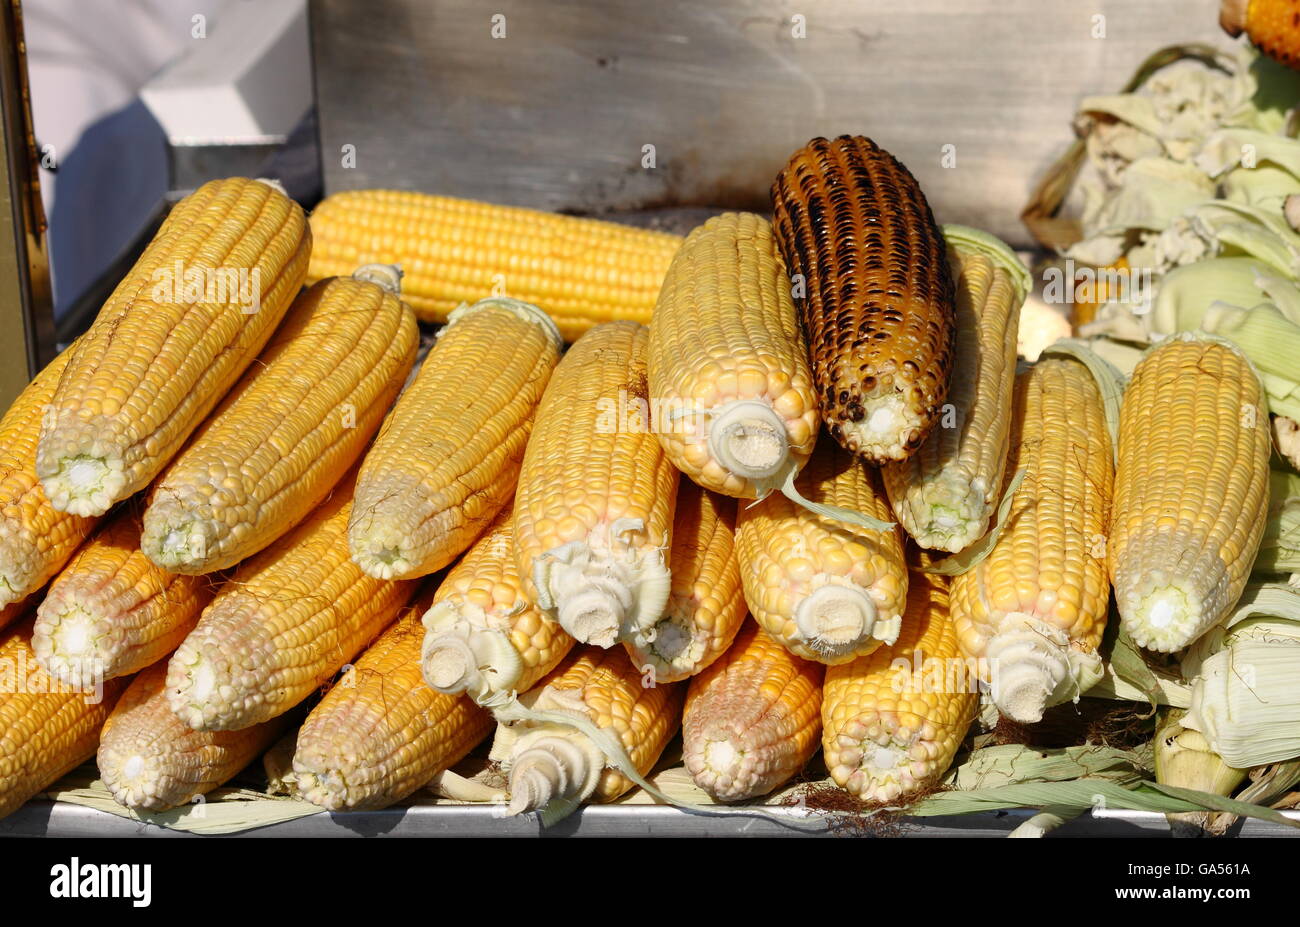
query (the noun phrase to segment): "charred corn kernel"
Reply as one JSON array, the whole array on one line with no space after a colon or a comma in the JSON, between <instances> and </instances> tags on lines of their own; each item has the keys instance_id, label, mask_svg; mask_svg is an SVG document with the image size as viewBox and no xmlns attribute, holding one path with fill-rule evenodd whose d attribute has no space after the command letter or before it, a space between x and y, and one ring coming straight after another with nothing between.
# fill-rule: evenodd
<instances>
[{"instance_id":1,"label":"charred corn kernel","mask_svg":"<svg viewBox=\"0 0 1300 927\"><path fill-rule=\"evenodd\" d=\"M513 506L508 506L481 538L443 580L422 619L426 632L421 651L422 678L436 691L450 695L466 692L477 702L488 705L503 696L529 690L558 664L573 646L573 638L527 599L515 562L513 543Z\"/></svg>"},{"instance_id":2,"label":"charred corn kernel","mask_svg":"<svg viewBox=\"0 0 1300 927\"><path fill-rule=\"evenodd\" d=\"M525 697L534 710L573 713L616 735L633 766L643 776L649 772L679 728L685 688L682 684L655 685L634 668L623 650L585 647L574 650L537 690ZM609 802L628 791L634 784L616 769L607 765L608 758L591 739L574 727L554 723L522 721L499 726L490 756L509 777L510 814L546 809L560 803Z\"/></svg>"},{"instance_id":3,"label":"charred corn kernel","mask_svg":"<svg viewBox=\"0 0 1300 927\"><path fill-rule=\"evenodd\" d=\"M817 750L821 728L821 703L824 666L798 658L751 621L741 631L732 647L718 660L689 682L683 720L683 760L695 783L717 801L738 801L768 794L794 776Z\"/></svg>"},{"instance_id":4,"label":"charred corn kernel","mask_svg":"<svg viewBox=\"0 0 1300 927\"><path fill-rule=\"evenodd\" d=\"M891 155L865 137L841 136L832 141L818 137L794 154L772 185L774 224L782 255L802 294L797 301L808 342L822 419L842 445L876 464L906 458L919 447L941 414L954 361L954 292L943 239L916 179Z\"/></svg>"},{"instance_id":5,"label":"charred corn kernel","mask_svg":"<svg viewBox=\"0 0 1300 927\"><path fill-rule=\"evenodd\" d=\"M740 506L737 521L737 552L744 593L750 612L765 630L799 657L829 664L846 662L894 640L898 634L908 581L902 545L897 529L878 531L839 523L802 508L782 495L772 494L756 504ZM876 477L850 453L829 442L822 442L796 482L800 492L811 501L852 509L884 520L888 515L888 503Z\"/></svg>"},{"instance_id":6,"label":"charred corn kernel","mask_svg":"<svg viewBox=\"0 0 1300 927\"><path fill-rule=\"evenodd\" d=\"M490 299L453 312L412 384L405 390L364 461L358 479L348 541L353 558L367 574L381 578L412 578L440 570L463 552L483 532L514 491L536 409L558 359L562 341L549 320L533 306L515 300Z\"/></svg>"},{"instance_id":7,"label":"charred corn kernel","mask_svg":"<svg viewBox=\"0 0 1300 927\"><path fill-rule=\"evenodd\" d=\"M323 280L301 294L263 353L152 488L143 520L142 550L158 565L179 573L207 573L230 567L268 545L317 507L369 443L414 364L419 335L414 315L395 294L398 275L395 268L362 268L352 277Z\"/></svg>"},{"instance_id":8,"label":"charred corn kernel","mask_svg":"<svg viewBox=\"0 0 1300 927\"><path fill-rule=\"evenodd\" d=\"M681 239L675 235L595 220L440 196L392 190L339 191L323 200L312 213L313 246L309 280L349 272L359 264L374 262L400 265L406 274L403 292L421 320L442 323L458 305L503 293L539 306L555 321L566 340L572 341L596 324L618 319L648 322L665 273Z\"/></svg>"},{"instance_id":9,"label":"charred corn kernel","mask_svg":"<svg viewBox=\"0 0 1300 927\"><path fill-rule=\"evenodd\" d=\"M238 731L195 731L186 726L168 707L165 689L167 666L165 661L150 666L134 678L104 724L96 756L101 779L118 803L134 810L161 811L191 803L200 796L226 783L269 747L288 725L287 715Z\"/></svg>"},{"instance_id":10,"label":"charred corn kernel","mask_svg":"<svg viewBox=\"0 0 1300 927\"><path fill-rule=\"evenodd\" d=\"M952 587L952 616L962 650L993 685L993 699L1002 714L1019 722L1037 722L1046 707L1075 697L1099 679L1101 664L1097 651L1107 616L1106 536L1113 481L1113 454L1100 393L1089 369L1075 359L1044 358L1016 379L1007 475L1023 468L1026 477L1013 496L1005 527L988 556L972 569L956 577Z\"/></svg>"},{"instance_id":11,"label":"charred corn kernel","mask_svg":"<svg viewBox=\"0 0 1300 927\"><path fill-rule=\"evenodd\" d=\"M57 385L72 353L71 347L63 352L34 378L0 420L0 608L18 602L39 589L60 569L94 527L96 519L73 515L55 509L47 499L36 474L36 449L43 416L54 396Z\"/></svg>"},{"instance_id":12,"label":"charred corn kernel","mask_svg":"<svg viewBox=\"0 0 1300 927\"><path fill-rule=\"evenodd\" d=\"M352 499L346 488L355 470L346 474L331 498L298 527L240 565L170 660L167 682L169 706L192 729L210 731L243 729L283 714L317 689L392 622L412 591L412 583L377 580L365 575L348 557L346 531Z\"/></svg>"},{"instance_id":13,"label":"charred corn kernel","mask_svg":"<svg viewBox=\"0 0 1300 927\"><path fill-rule=\"evenodd\" d=\"M515 560L532 599L578 641L609 647L653 625L662 616L671 585L665 554L669 546L678 474L650 430L645 363L648 328L635 322L612 322L593 329L566 353L543 397L523 462L515 504Z\"/></svg>"},{"instance_id":14,"label":"charred corn kernel","mask_svg":"<svg viewBox=\"0 0 1300 927\"><path fill-rule=\"evenodd\" d=\"M426 687L421 680L420 648L424 633L419 620L430 602L430 595L422 595L404 615L358 658L355 665L334 685L308 717L299 732L292 764L302 798L333 811L383 808L410 795L439 773L458 762L488 735L494 725L490 713L465 696L443 694Z\"/></svg>"},{"instance_id":15,"label":"charred corn kernel","mask_svg":"<svg viewBox=\"0 0 1300 927\"><path fill-rule=\"evenodd\" d=\"M695 675L713 662L730 646L747 615L735 546L736 502L713 494L688 481L681 481L678 491L669 558L671 584L667 607L659 620L623 643L634 665L644 671L650 667L659 682L672 682Z\"/></svg>"},{"instance_id":16,"label":"charred corn kernel","mask_svg":"<svg viewBox=\"0 0 1300 927\"><path fill-rule=\"evenodd\" d=\"M657 434L671 460L681 471L704 487L731 496L754 499L779 486L790 473L799 469L811 453L820 425L812 379L787 276L766 219L749 213L728 213L711 219L693 231L676 255L662 287L651 326L647 367L650 396L658 406Z\"/></svg>"},{"instance_id":17,"label":"charred corn kernel","mask_svg":"<svg viewBox=\"0 0 1300 927\"><path fill-rule=\"evenodd\" d=\"M1180 650L1219 622L1235 604L1247 582L1267 520L1270 441L1267 400L1250 362L1228 342L1190 333L1173 336L1149 351L1135 369L1122 405L1118 465L1108 562L1122 624L1137 646L1164 652Z\"/></svg>"},{"instance_id":18,"label":"charred corn kernel","mask_svg":"<svg viewBox=\"0 0 1300 927\"><path fill-rule=\"evenodd\" d=\"M999 500L1006 460L1015 372L1018 312L1026 294L1011 270L988 252L950 249L949 258L956 283L956 362L947 405L938 425L911 458L882 467L883 481L898 521L922 547L958 552L985 534ZM1015 262L1015 255L1007 249L1006 257Z\"/></svg>"},{"instance_id":19,"label":"charred corn kernel","mask_svg":"<svg viewBox=\"0 0 1300 927\"><path fill-rule=\"evenodd\" d=\"M53 583L37 611L31 644L43 669L62 681L74 685L97 677L110 678L131 674L169 655L194 628L203 609L211 602L215 584L208 578L171 574L155 565L139 550L140 532L138 517L124 511L109 521L82 547Z\"/></svg>"},{"instance_id":20,"label":"charred corn kernel","mask_svg":"<svg viewBox=\"0 0 1300 927\"><path fill-rule=\"evenodd\" d=\"M79 515L97 515L149 484L244 371L272 334L304 280L311 246L310 232L300 207L268 182L233 178L206 183L172 209L154 240L102 308L91 327L76 343L43 423L37 449L36 472L54 508Z\"/></svg>"},{"instance_id":21,"label":"charred corn kernel","mask_svg":"<svg viewBox=\"0 0 1300 927\"><path fill-rule=\"evenodd\" d=\"M1228 34L1235 37L1245 31L1253 44L1263 53L1288 67L1300 70L1300 3L1295 0L1223 0L1220 13L1220 24Z\"/></svg>"},{"instance_id":22,"label":"charred corn kernel","mask_svg":"<svg viewBox=\"0 0 1300 927\"><path fill-rule=\"evenodd\" d=\"M30 644L32 624L25 622L0 633L0 818L7 816L40 791L94 755L101 728L125 686L123 679L99 681L84 690L55 681L40 668Z\"/></svg>"},{"instance_id":23,"label":"charred corn kernel","mask_svg":"<svg viewBox=\"0 0 1300 927\"><path fill-rule=\"evenodd\" d=\"M834 781L862 801L895 801L933 785L946 772L978 710L978 678L959 650L955 628L949 616L947 581L939 576L918 573L912 575L902 633L892 646L827 670L822 702L823 746L826 765Z\"/></svg>"}]
</instances>

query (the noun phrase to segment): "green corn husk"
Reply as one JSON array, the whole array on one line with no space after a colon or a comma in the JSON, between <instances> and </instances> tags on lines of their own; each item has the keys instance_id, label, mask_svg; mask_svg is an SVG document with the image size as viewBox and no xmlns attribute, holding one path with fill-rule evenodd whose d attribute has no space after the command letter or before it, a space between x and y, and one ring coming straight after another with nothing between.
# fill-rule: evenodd
<instances>
[{"instance_id":1,"label":"green corn husk","mask_svg":"<svg viewBox=\"0 0 1300 927\"><path fill-rule=\"evenodd\" d=\"M1209 306L1216 302L1243 307L1251 307L1266 301L1283 301L1294 298L1297 317L1300 321L1300 288L1275 276L1271 266L1251 256L1209 259L1178 267L1163 277L1152 305L1149 321L1151 331L1163 334L1199 328ZM1264 288L1271 285L1272 293Z\"/></svg>"},{"instance_id":2,"label":"green corn husk","mask_svg":"<svg viewBox=\"0 0 1300 927\"><path fill-rule=\"evenodd\" d=\"M1270 496L1268 518L1254 568L1257 573L1285 573L1300 572L1300 473L1292 471L1273 470L1270 474Z\"/></svg>"},{"instance_id":3,"label":"green corn husk","mask_svg":"<svg viewBox=\"0 0 1300 927\"><path fill-rule=\"evenodd\" d=\"M1155 770L1157 783L1204 791L1214 795L1229 796L1246 779L1247 771L1229 766L1222 758L1215 754L1202 734L1183 726L1182 721L1187 711L1180 709L1166 709L1157 728L1154 744ZM1213 812L1203 811L1167 814L1174 836L1196 836L1217 832L1209 829Z\"/></svg>"},{"instance_id":4,"label":"green corn husk","mask_svg":"<svg viewBox=\"0 0 1300 927\"><path fill-rule=\"evenodd\" d=\"M1235 611L1222 626L1211 630L1188 649L1182 662L1184 676L1193 681L1190 705L1182 725L1203 734L1213 750L1233 767L1248 768L1300 758L1300 687L1295 684L1295 672L1300 663L1300 589L1283 583L1249 583Z\"/></svg>"},{"instance_id":5,"label":"green corn husk","mask_svg":"<svg viewBox=\"0 0 1300 927\"><path fill-rule=\"evenodd\" d=\"M1300 356L1300 326L1290 320L1274 305L1266 303L1247 309L1216 302L1207 308L1199 326L1202 330L1229 340L1239 347L1259 372L1268 397L1270 411L1293 419L1300 415Z\"/></svg>"}]
</instances>

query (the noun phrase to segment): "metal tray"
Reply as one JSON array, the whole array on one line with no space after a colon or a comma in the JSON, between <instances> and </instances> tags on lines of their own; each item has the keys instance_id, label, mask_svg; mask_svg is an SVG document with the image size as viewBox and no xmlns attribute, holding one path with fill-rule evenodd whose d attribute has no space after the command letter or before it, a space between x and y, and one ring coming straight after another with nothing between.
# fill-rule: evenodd
<instances>
[{"instance_id":1,"label":"metal tray","mask_svg":"<svg viewBox=\"0 0 1300 927\"><path fill-rule=\"evenodd\" d=\"M840 836L860 833L853 830L828 831L825 827L813 834L761 817L697 815L666 806L642 805L588 806L545 831L533 815L505 818L488 806L460 805L419 805L366 812L322 813L231 835L248 837L732 837ZM63 802L33 801L0 822L0 837L194 837L198 836ZM1015 810L956 816L906 819L883 834L905 837L1004 837L1031 816L1031 811ZM1170 829L1163 815L1145 812L1115 811L1080 817L1056 830L1054 835L1084 837L1169 837ZM1247 837L1300 837L1300 831L1266 821L1240 820L1229 834ZM797 819L802 811L774 809ZM1286 812L1288 817L1300 821L1300 813Z\"/></svg>"}]
</instances>

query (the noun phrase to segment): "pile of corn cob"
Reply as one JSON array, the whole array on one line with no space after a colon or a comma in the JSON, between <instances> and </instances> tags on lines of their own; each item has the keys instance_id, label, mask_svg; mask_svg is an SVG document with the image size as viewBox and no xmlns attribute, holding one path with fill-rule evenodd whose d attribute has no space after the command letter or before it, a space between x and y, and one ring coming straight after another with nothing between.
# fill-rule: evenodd
<instances>
[{"instance_id":1,"label":"pile of corn cob","mask_svg":"<svg viewBox=\"0 0 1300 927\"><path fill-rule=\"evenodd\" d=\"M481 783L513 813L540 810L549 821L588 801L610 801L641 784L679 733L688 774L717 803L764 797L800 774L821 745L829 777L861 802L900 805L940 784L985 701L1019 723L1080 695L1105 675L1100 649L1113 583L1122 629L1136 645L1165 653L1191 646L1233 611L1257 555L1268 502L1268 407L1259 377L1231 342L1186 335L1152 348L1124 394L1114 371L1080 347L1060 346L1017 373L1015 331L1029 276L1006 245L970 228L939 227L908 169L867 138L844 136L798 150L772 184L773 220L740 212L714 217L685 237L408 193L340 193L307 217L271 183L239 179L209 183L180 203L87 332L31 383L0 426L0 683L0 816L93 756L113 798L136 811L180 807L224 783L287 734L296 794L330 811L383 807L409 797L493 737ZM418 320L443 323L417 372ZM250 294L205 284L234 268L253 282ZM170 269L183 268L187 285L158 288Z\"/></svg>"}]
</instances>

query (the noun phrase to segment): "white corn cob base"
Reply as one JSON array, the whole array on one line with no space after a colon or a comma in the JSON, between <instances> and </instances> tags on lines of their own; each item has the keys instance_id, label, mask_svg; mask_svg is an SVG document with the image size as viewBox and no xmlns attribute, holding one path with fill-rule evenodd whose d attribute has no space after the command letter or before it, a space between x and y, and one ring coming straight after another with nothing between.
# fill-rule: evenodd
<instances>
[{"instance_id":1,"label":"white corn cob base","mask_svg":"<svg viewBox=\"0 0 1300 927\"><path fill-rule=\"evenodd\" d=\"M842 577L820 574L811 580L812 590L797 603L793 615L797 629L793 639L830 659L856 652L872 638L888 645L895 642L901 628L901 615L886 619L880 614L874 601L868 592L859 586L846 582Z\"/></svg>"},{"instance_id":2,"label":"white corn cob base","mask_svg":"<svg viewBox=\"0 0 1300 927\"><path fill-rule=\"evenodd\" d=\"M508 776L510 797L506 813L513 815L541 810L558 803L580 804L594 793L606 766L606 756L591 739L577 729L547 722L518 721L511 724L499 724L488 759L499 763ZM524 706L537 711L550 711L592 720L579 690L556 690L546 687L534 696L526 695L519 700Z\"/></svg>"},{"instance_id":3,"label":"white corn cob base","mask_svg":"<svg viewBox=\"0 0 1300 927\"><path fill-rule=\"evenodd\" d=\"M1002 715L1022 723L1034 723L1041 720L1045 708L1076 698L1099 680L1104 669L1099 654L1072 642L1064 631L1025 613L1011 612L1001 622L1000 631L990 639L985 652L992 674L992 698Z\"/></svg>"},{"instance_id":4,"label":"white corn cob base","mask_svg":"<svg viewBox=\"0 0 1300 927\"><path fill-rule=\"evenodd\" d=\"M508 616L490 614L475 604L458 599L447 599L432 606L422 618L426 633L422 646L421 664L423 677L431 688L447 694L468 693L476 702L483 704L500 695L511 693L522 674L524 662L508 637Z\"/></svg>"}]
</instances>

